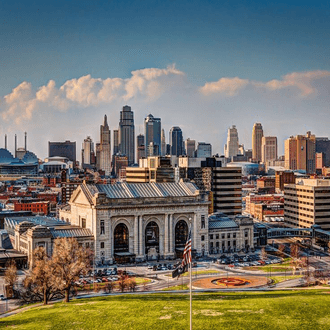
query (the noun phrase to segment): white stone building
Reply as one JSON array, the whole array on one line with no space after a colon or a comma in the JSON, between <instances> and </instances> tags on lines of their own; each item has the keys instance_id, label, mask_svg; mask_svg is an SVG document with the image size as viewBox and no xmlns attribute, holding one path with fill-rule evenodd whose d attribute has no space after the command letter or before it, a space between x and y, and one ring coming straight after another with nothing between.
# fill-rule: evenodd
<instances>
[{"instance_id":1,"label":"white stone building","mask_svg":"<svg viewBox=\"0 0 330 330\"><path fill-rule=\"evenodd\" d=\"M88 229L94 234L95 261L108 264L114 261L121 262L126 262L156 259L170 259L178 257L182 254L190 226L192 233L192 248L196 255L208 254L208 202L206 196L199 191L193 183L179 183L141 183L137 184L119 183L112 185L94 185L83 183L73 194L69 202L69 206L60 210L60 218L67 219L73 225Z\"/></svg>"}]
</instances>

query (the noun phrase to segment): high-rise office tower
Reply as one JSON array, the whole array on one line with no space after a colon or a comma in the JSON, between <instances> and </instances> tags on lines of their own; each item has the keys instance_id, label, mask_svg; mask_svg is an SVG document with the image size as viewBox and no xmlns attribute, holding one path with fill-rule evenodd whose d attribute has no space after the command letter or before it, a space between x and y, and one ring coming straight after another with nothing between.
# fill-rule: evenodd
<instances>
[{"instance_id":1,"label":"high-rise office tower","mask_svg":"<svg viewBox=\"0 0 330 330\"><path fill-rule=\"evenodd\" d=\"M316 137L316 153L323 153L324 155L324 164L327 168L328 167L330 166L330 140L326 137Z\"/></svg>"},{"instance_id":2,"label":"high-rise office tower","mask_svg":"<svg viewBox=\"0 0 330 330\"><path fill-rule=\"evenodd\" d=\"M137 137L137 161L138 163L140 158L146 157L145 147L144 143L144 136L143 134L139 134Z\"/></svg>"},{"instance_id":3,"label":"high-rise office tower","mask_svg":"<svg viewBox=\"0 0 330 330\"><path fill-rule=\"evenodd\" d=\"M196 153L196 157L199 158L207 158L212 156L212 145L209 143L202 142L198 142Z\"/></svg>"},{"instance_id":4,"label":"high-rise office tower","mask_svg":"<svg viewBox=\"0 0 330 330\"><path fill-rule=\"evenodd\" d=\"M262 145L263 129L261 123L255 123L253 127L252 134L252 156L253 160L257 162L261 162L262 158L262 154L261 149L262 151Z\"/></svg>"},{"instance_id":5,"label":"high-rise office tower","mask_svg":"<svg viewBox=\"0 0 330 330\"><path fill-rule=\"evenodd\" d=\"M165 131L166 130L162 129L161 134L161 156L165 156L166 154L166 144Z\"/></svg>"},{"instance_id":6,"label":"high-rise office tower","mask_svg":"<svg viewBox=\"0 0 330 330\"><path fill-rule=\"evenodd\" d=\"M87 136L82 145L82 166L84 169L84 165L91 165L94 152L94 144L90 136Z\"/></svg>"},{"instance_id":7,"label":"high-rise office tower","mask_svg":"<svg viewBox=\"0 0 330 330\"><path fill-rule=\"evenodd\" d=\"M235 125L232 126L232 127L228 129L227 142L227 144L225 144L224 151L225 157L230 158L233 156L237 156L239 153L239 142L237 129Z\"/></svg>"},{"instance_id":8,"label":"high-rise office tower","mask_svg":"<svg viewBox=\"0 0 330 330\"><path fill-rule=\"evenodd\" d=\"M105 114L104 119L104 124L100 126L100 149L99 153L100 161L99 163L100 169L104 171L106 175L110 175L111 171L111 135L107 121L107 117Z\"/></svg>"},{"instance_id":9,"label":"high-rise office tower","mask_svg":"<svg viewBox=\"0 0 330 330\"><path fill-rule=\"evenodd\" d=\"M161 150L161 120L160 118L156 118L151 114L150 114L145 118L144 122L145 130L145 140L146 156L157 156L160 154ZM153 143L153 147L149 148L151 143Z\"/></svg>"},{"instance_id":10,"label":"high-rise office tower","mask_svg":"<svg viewBox=\"0 0 330 330\"><path fill-rule=\"evenodd\" d=\"M183 155L183 138L182 131L180 127L172 127L170 130L170 142L169 140L171 147L171 155L173 155L178 156Z\"/></svg>"},{"instance_id":11,"label":"high-rise office tower","mask_svg":"<svg viewBox=\"0 0 330 330\"><path fill-rule=\"evenodd\" d=\"M119 150L121 154L127 156L128 164L129 165L133 164L135 159L135 135L134 118L134 114L131 109L131 107L126 105L122 109L120 113L119 132Z\"/></svg>"},{"instance_id":12,"label":"high-rise office tower","mask_svg":"<svg viewBox=\"0 0 330 330\"><path fill-rule=\"evenodd\" d=\"M312 135L311 132L307 132L306 136L301 135L297 135L296 137L291 136L289 139L285 140L285 168L293 170L301 170L306 171L307 175L315 172L315 149L316 140L315 135Z\"/></svg>"},{"instance_id":13,"label":"high-rise office tower","mask_svg":"<svg viewBox=\"0 0 330 330\"><path fill-rule=\"evenodd\" d=\"M118 130L113 130L113 155L116 155L119 151L119 143Z\"/></svg>"},{"instance_id":14,"label":"high-rise office tower","mask_svg":"<svg viewBox=\"0 0 330 330\"><path fill-rule=\"evenodd\" d=\"M60 157L65 157L67 158L74 163L76 162L76 142L64 141L66 142L48 142L49 151L48 156L51 157L59 156ZM16 144L16 139L15 142L15 150L17 149Z\"/></svg>"},{"instance_id":15,"label":"high-rise office tower","mask_svg":"<svg viewBox=\"0 0 330 330\"><path fill-rule=\"evenodd\" d=\"M195 140L191 140L189 137L186 141L185 139L185 147L186 155L189 157L195 157L196 146L196 142Z\"/></svg>"},{"instance_id":16,"label":"high-rise office tower","mask_svg":"<svg viewBox=\"0 0 330 330\"><path fill-rule=\"evenodd\" d=\"M273 161L277 159L277 149L278 151L277 142L277 137L262 137L262 162L265 163L269 161Z\"/></svg>"}]
</instances>

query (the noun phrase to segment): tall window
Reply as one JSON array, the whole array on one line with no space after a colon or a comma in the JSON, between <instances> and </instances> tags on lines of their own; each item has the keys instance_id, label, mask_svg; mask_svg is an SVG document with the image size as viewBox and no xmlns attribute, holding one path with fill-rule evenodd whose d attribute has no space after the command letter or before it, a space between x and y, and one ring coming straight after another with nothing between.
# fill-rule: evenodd
<instances>
[{"instance_id":1,"label":"tall window","mask_svg":"<svg viewBox=\"0 0 330 330\"><path fill-rule=\"evenodd\" d=\"M105 229L104 220L101 220L100 223L100 234L105 234Z\"/></svg>"},{"instance_id":2,"label":"tall window","mask_svg":"<svg viewBox=\"0 0 330 330\"><path fill-rule=\"evenodd\" d=\"M84 218L81 219L81 224L82 228L86 228L86 219Z\"/></svg>"},{"instance_id":3,"label":"tall window","mask_svg":"<svg viewBox=\"0 0 330 330\"><path fill-rule=\"evenodd\" d=\"M202 215L201 218L201 227L202 229L205 228L205 215Z\"/></svg>"}]
</instances>

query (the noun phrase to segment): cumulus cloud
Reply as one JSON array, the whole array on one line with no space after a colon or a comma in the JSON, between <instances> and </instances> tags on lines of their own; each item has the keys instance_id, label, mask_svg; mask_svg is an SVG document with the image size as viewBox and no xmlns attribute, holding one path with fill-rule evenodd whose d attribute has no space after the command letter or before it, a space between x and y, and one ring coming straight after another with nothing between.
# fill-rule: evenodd
<instances>
[{"instance_id":1,"label":"cumulus cloud","mask_svg":"<svg viewBox=\"0 0 330 330\"><path fill-rule=\"evenodd\" d=\"M241 79L237 77L233 77L235 78L222 78L220 79L216 82L210 82L206 83L203 87L200 88L200 90L204 95L208 95L216 93L228 95L226 96L232 96L237 95L238 91L245 87L250 82L246 79Z\"/></svg>"},{"instance_id":2,"label":"cumulus cloud","mask_svg":"<svg viewBox=\"0 0 330 330\"><path fill-rule=\"evenodd\" d=\"M54 80L50 80L47 85L40 87L37 91L33 91L31 84L27 82L23 82L11 91L12 92L4 97L4 102L1 108L2 119L7 121L14 119L19 122L23 119L32 119L33 112L46 107L60 111L66 111L71 108L81 107L82 108L99 106L101 104L109 104L115 100L119 99L126 102L134 98L140 97L146 102L154 101L178 83L181 83L184 73L176 69L174 65L165 69L151 68L133 71L131 77L126 79L118 78L94 78L88 75L66 81L63 85L57 88Z\"/></svg>"},{"instance_id":3,"label":"cumulus cloud","mask_svg":"<svg viewBox=\"0 0 330 330\"><path fill-rule=\"evenodd\" d=\"M266 134L278 136L279 141L290 135L301 134L310 130L321 136L328 136L329 109L330 95L330 71L292 72L279 79L275 79L264 82L254 81L237 77L223 77L216 81L206 83L202 86L191 84L184 73L172 66L163 69L149 68L133 71L127 79L112 77L101 79L88 75L68 80L58 87L53 79L43 86L36 87L27 82L22 82L7 95L0 98L0 132L27 131L34 136L29 141L35 141L34 150L38 155L46 155L47 144L39 141L72 139L80 144L88 133L96 142L99 135L98 129L102 121L104 114L108 115L109 124L112 129L118 126L120 108L126 104L132 106L138 133L143 133L143 117L149 113L162 118L162 125L167 133L172 126L181 126L185 137L212 143L214 152L222 152L228 126L235 124L238 128L241 143L249 147L253 122L262 122ZM310 117L311 112L318 115Z\"/></svg>"},{"instance_id":4,"label":"cumulus cloud","mask_svg":"<svg viewBox=\"0 0 330 330\"><path fill-rule=\"evenodd\" d=\"M222 78L215 82L208 82L200 88L200 92L205 95L220 94L231 97L237 95L244 87L249 86L256 90L256 92L261 89L270 91L287 90L291 89L292 95L295 95L294 89L298 92L297 96L306 97L316 95L318 91L314 83L323 78L330 78L330 71L325 71L317 70L319 71L298 72L294 72L283 76L282 80L275 79L265 82L252 81L247 79L240 79L239 77L229 78Z\"/></svg>"}]
</instances>

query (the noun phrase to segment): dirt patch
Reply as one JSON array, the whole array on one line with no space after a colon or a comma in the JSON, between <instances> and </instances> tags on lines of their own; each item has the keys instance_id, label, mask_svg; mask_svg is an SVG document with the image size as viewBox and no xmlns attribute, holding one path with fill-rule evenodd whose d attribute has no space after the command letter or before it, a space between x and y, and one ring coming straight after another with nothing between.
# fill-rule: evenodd
<instances>
[{"instance_id":1,"label":"dirt patch","mask_svg":"<svg viewBox=\"0 0 330 330\"><path fill-rule=\"evenodd\" d=\"M182 315L188 314L186 312L180 311L176 311L174 312Z\"/></svg>"},{"instance_id":2,"label":"dirt patch","mask_svg":"<svg viewBox=\"0 0 330 330\"><path fill-rule=\"evenodd\" d=\"M264 313L264 310L262 309L258 311L246 310L227 310L227 312L236 313L249 313L260 314Z\"/></svg>"},{"instance_id":3,"label":"dirt patch","mask_svg":"<svg viewBox=\"0 0 330 330\"><path fill-rule=\"evenodd\" d=\"M222 278L226 280L226 277L212 277L210 278L206 278L194 281L193 283L193 287L205 289L217 289L222 290L228 288L235 288L235 286L229 286L231 285L226 286L220 285L222 286L216 285L216 281ZM249 283L239 287L244 288L258 287L267 285L267 279L266 277L254 276L241 276L239 277L247 281Z\"/></svg>"},{"instance_id":4,"label":"dirt patch","mask_svg":"<svg viewBox=\"0 0 330 330\"><path fill-rule=\"evenodd\" d=\"M165 315L163 316L162 316L158 319L162 319L160 320L165 319L171 319L172 316L170 315Z\"/></svg>"},{"instance_id":5,"label":"dirt patch","mask_svg":"<svg viewBox=\"0 0 330 330\"><path fill-rule=\"evenodd\" d=\"M53 303L52 305L44 305L39 308L49 308L54 307Z\"/></svg>"},{"instance_id":6,"label":"dirt patch","mask_svg":"<svg viewBox=\"0 0 330 330\"><path fill-rule=\"evenodd\" d=\"M220 316L224 314L224 313L218 311L212 310L201 310L200 313L205 316Z\"/></svg>"}]
</instances>

